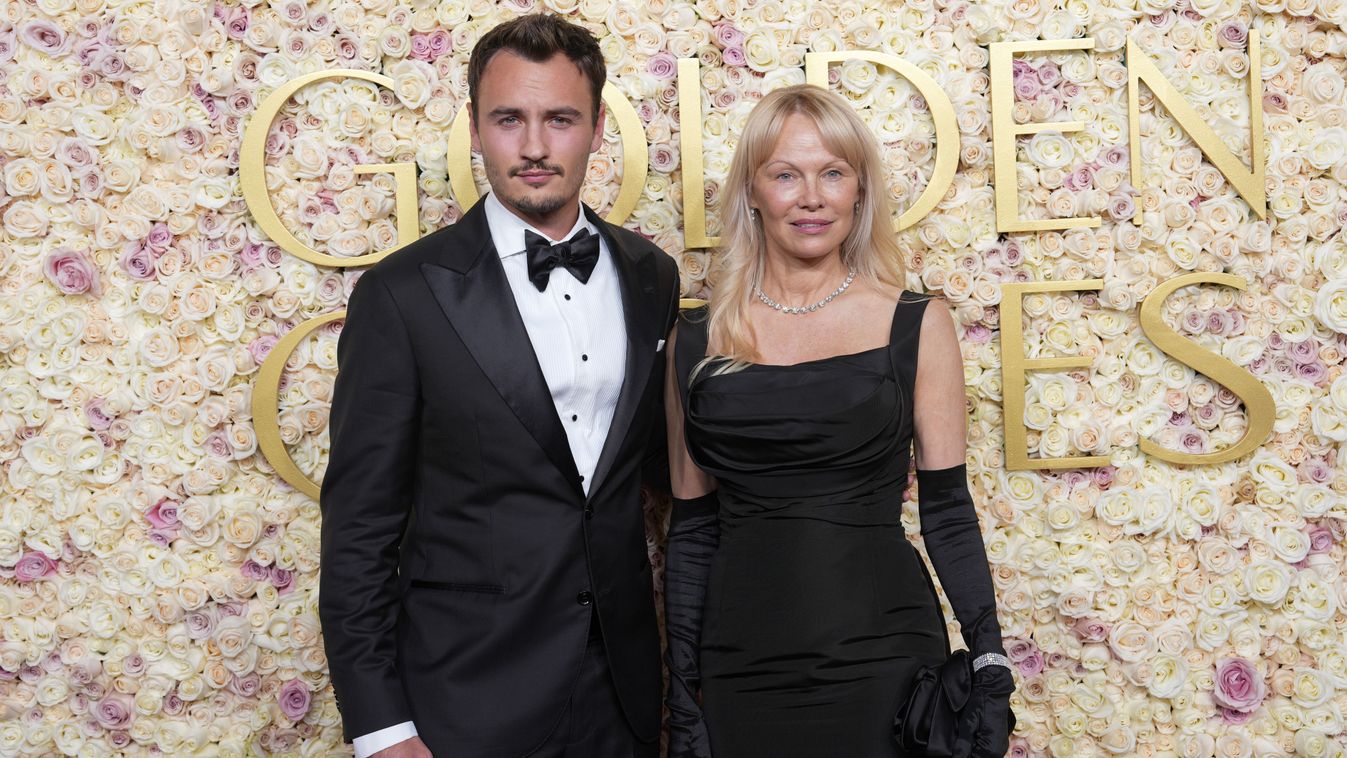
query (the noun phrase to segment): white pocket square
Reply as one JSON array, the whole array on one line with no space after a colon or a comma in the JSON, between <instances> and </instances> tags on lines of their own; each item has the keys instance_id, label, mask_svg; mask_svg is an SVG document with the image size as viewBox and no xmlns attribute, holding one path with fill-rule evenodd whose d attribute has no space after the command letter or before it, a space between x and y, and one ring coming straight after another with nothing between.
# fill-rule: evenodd
<instances>
[{"instance_id":1,"label":"white pocket square","mask_svg":"<svg viewBox=\"0 0 1347 758\"><path fill-rule=\"evenodd\" d=\"M657 341L656 352L658 352L664 349L666 342L664 339L660 339Z\"/></svg>"}]
</instances>

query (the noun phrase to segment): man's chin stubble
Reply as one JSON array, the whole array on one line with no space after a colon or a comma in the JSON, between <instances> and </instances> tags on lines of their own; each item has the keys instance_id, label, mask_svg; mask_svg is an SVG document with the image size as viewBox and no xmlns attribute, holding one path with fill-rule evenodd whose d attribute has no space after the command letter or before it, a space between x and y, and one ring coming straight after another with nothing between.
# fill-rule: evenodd
<instances>
[{"instance_id":1,"label":"man's chin stubble","mask_svg":"<svg viewBox=\"0 0 1347 758\"><path fill-rule=\"evenodd\" d=\"M568 198L556 196L535 198L529 197L510 197L511 204L521 211L530 215L539 216L544 216L552 214L567 204Z\"/></svg>"}]
</instances>

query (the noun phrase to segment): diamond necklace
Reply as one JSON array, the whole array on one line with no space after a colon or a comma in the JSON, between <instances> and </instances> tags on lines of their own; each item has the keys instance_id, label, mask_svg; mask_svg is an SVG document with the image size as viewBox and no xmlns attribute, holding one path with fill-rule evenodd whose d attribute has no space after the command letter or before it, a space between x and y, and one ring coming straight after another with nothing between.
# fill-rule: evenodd
<instances>
[{"instance_id":1,"label":"diamond necklace","mask_svg":"<svg viewBox=\"0 0 1347 758\"><path fill-rule=\"evenodd\" d=\"M759 285L755 285L754 289L757 296L764 304L782 313L796 315L802 315L814 312L824 307L847 289L854 279L856 271L849 269L847 277L839 287L817 303L805 306L783 306L766 295Z\"/></svg>"}]
</instances>

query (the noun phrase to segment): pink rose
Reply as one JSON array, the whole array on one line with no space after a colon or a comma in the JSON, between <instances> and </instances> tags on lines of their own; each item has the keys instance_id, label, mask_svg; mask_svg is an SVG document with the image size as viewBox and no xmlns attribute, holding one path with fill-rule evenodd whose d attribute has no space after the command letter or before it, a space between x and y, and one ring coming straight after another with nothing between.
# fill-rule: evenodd
<instances>
[{"instance_id":1,"label":"pink rose","mask_svg":"<svg viewBox=\"0 0 1347 758\"><path fill-rule=\"evenodd\" d=\"M1262 677L1252 663L1244 659L1236 657L1218 659L1216 666L1215 689L1213 695L1216 703L1224 708L1242 713L1248 713L1257 707L1265 697L1267 691Z\"/></svg>"},{"instance_id":2,"label":"pink rose","mask_svg":"<svg viewBox=\"0 0 1347 758\"><path fill-rule=\"evenodd\" d=\"M157 528L153 528L148 531L147 536L153 543L162 548L168 548L178 536L181 528L175 525L174 527L162 529Z\"/></svg>"},{"instance_id":3,"label":"pink rose","mask_svg":"<svg viewBox=\"0 0 1347 758\"><path fill-rule=\"evenodd\" d=\"M429 36L430 48L430 53L432 58L437 58L452 50L452 39L446 30L441 29L437 29Z\"/></svg>"},{"instance_id":4,"label":"pink rose","mask_svg":"<svg viewBox=\"0 0 1347 758\"><path fill-rule=\"evenodd\" d=\"M1016 97L1023 100L1032 100L1037 97L1040 93L1042 86L1036 75L1035 76L1030 70L1022 74L1017 71L1013 79L1013 87Z\"/></svg>"},{"instance_id":5,"label":"pink rose","mask_svg":"<svg viewBox=\"0 0 1347 758\"><path fill-rule=\"evenodd\" d=\"M1185 450L1190 453L1197 454L1205 452L1207 447L1206 435L1202 430L1194 428L1189 428L1182 433L1181 438L1181 443Z\"/></svg>"},{"instance_id":6,"label":"pink rose","mask_svg":"<svg viewBox=\"0 0 1347 758\"><path fill-rule=\"evenodd\" d=\"M124 659L123 666L124 673L130 676L138 676L145 672L146 662L143 656L138 653L133 653Z\"/></svg>"},{"instance_id":7,"label":"pink rose","mask_svg":"<svg viewBox=\"0 0 1347 758\"><path fill-rule=\"evenodd\" d=\"M239 570L244 577L254 580L264 580L268 579L270 575L268 567L261 565L250 559L243 563Z\"/></svg>"},{"instance_id":8,"label":"pink rose","mask_svg":"<svg viewBox=\"0 0 1347 758\"><path fill-rule=\"evenodd\" d=\"M14 568L16 579L21 582L28 582L47 577L56 572L56 562L40 551L27 551L20 558Z\"/></svg>"},{"instance_id":9,"label":"pink rose","mask_svg":"<svg viewBox=\"0 0 1347 758\"><path fill-rule=\"evenodd\" d=\"M95 155L91 148L82 139L75 137L66 137L60 141L55 157L60 161L72 169L90 167L96 163Z\"/></svg>"},{"instance_id":10,"label":"pink rose","mask_svg":"<svg viewBox=\"0 0 1347 758\"><path fill-rule=\"evenodd\" d=\"M1087 643L1099 643L1107 639L1111 630L1109 625L1100 620L1085 617L1076 620L1072 629L1080 640Z\"/></svg>"},{"instance_id":11,"label":"pink rose","mask_svg":"<svg viewBox=\"0 0 1347 758\"><path fill-rule=\"evenodd\" d=\"M1295 364L1295 373L1296 377L1309 383L1317 385L1321 383L1328 376L1327 369L1324 365L1316 360L1314 363L1306 364Z\"/></svg>"},{"instance_id":12,"label":"pink rose","mask_svg":"<svg viewBox=\"0 0 1347 758\"><path fill-rule=\"evenodd\" d=\"M262 364L269 353L279 340L279 337L272 335L264 335L259 337L249 344L247 348L255 363Z\"/></svg>"},{"instance_id":13,"label":"pink rose","mask_svg":"<svg viewBox=\"0 0 1347 758\"><path fill-rule=\"evenodd\" d=\"M108 696L95 704L91 712L95 720L106 729L115 730L122 730L128 728L134 719L135 714L130 697L119 692Z\"/></svg>"},{"instance_id":14,"label":"pink rose","mask_svg":"<svg viewBox=\"0 0 1347 758\"><path fill-rule=\"evenodd\" d=\"M73 250L68 248L58 248L46 257L44 264L44 273L48 280L66 295L90 293L96 296L102 294L96 268L86 252Z\"/></svg>"},{"instance_id":15,"label":"pink rose","mask_svg":"<svg viewBox=\"0 0 1347 758\"><path fill-rule=\"evenodd\" d=\"M278 695L278 703L283 713L293 721L300 721L310 709L310 694L308 688L299 678L288 680L283 686Z\"/></svg>"},{"instance_id":16,"label":"pink rose","mask_svg":"<svg viewBox=\"0 0 1347 758\"><path fill-rule=\"evenodd\" d=\"M1111 486L1116 474L1116 469L1111 466L1101 466L1091 470L1091 475L1095 485L1102 489L1106 489Z\"/></svg>"},{"instance_id":17,"label":"pink rose","mask_svg":"<svg viewBox=\"0 0 1347 758\"><path fill-rule=\"evenodd\" d=\"M1080 191L1090 188L1093 184L1093 168L1089 165L1083 165L1075 169L1065 178L1063 186L1072 191Z\"/></svg>"},{"instance_id":18,"label":"pink rose","mask_svg":"<svg viewBox=\"0 0 1347 758\"><path fill-rule=\"evenodd\" d=\"M1334 472L1332 467L1320 458L1309 458L1299 467L1299 471L1304 478L1313 483L1322 484L1329 482L1333 477Z\"/></svg>"},{"instance_id":19,"label":"pink rose","mask_svg":"<svg viewBox=\"0 0 1347 758\"><path fill-rule=\"evenodd\" d=\"M1221 47L1229 49L1241 49L1247 46L1248 32L1247 26L1240 20L1232 20L1219 25L1217 32L1217 40Z\"/></svg>"},{"instance_id":20,"label":"pink rose","mask_svg":"<svg viewBox=\"0 0 1347 758\"><path fill-rule=\"evenodd\" d=\"M60 26L46 20L38 20L26 24L19 29L19 36L23 42L37 51L53 57L63 55L69 50L71 40Z\"/></svg>"},{"instance_id":21,"label":"pink rose","mask_svg":"<svg viewBox=\"0 0 1347 758\"><path fill-rule=\"evenodd\" d=\"M1022 677L1032 677L1042 673L1045 667L1045 663L1041 651L1035 650L1033 654L1015 662L1015 664Z\"/></svg>"},{"instance_id":22,"label":"pink rose","mask_svg":"<svg viewBox=\"0 0 1347 758\"><path fill-rule=\"evenodd\" d=\"M230 682L226 687L236 694L246 698L254 697L261 687L261 680L260 675L255 672L249 672L246 676L240 676L235 674Z\"/></svg>"},{"instance_id":23,"label":"pink rose","mask_svg":"<svg viewBox=\"0 0 1347 758\"><path fill-rule=\"evenodd\" d=\"M1105 151L1101 159L1101 163L1106 166L1117 167L1125 166L1129 159L1128 149L1124 146L1114 146Z\"/></svg>"},{"instance_id":24,"label":"pink rose","mask_svg":"<svg viewBox=\"0 0 1347 758\"><path fill-rule=\"evenodd\" d=\"M722 55L722 59L726 65L739 68L743 67L747 65L747 58L742 48L736 45L724 48Z\"/></svg>"},{"instance_id":25,"label":"pink rose","mask_svg":"<svg viewBox=\"0 0 1347 758\"><path fill-rule=\"evenodd\" d=\"M669 80L673 78L677 71L677 64L675 59L670 53L662 51L651 57L647 62L647 72L656 78L662 80Z\"/></svg>"},{"instance_id":26,"label":"pink rose","mask_svg":"<svg viewBox=\"0 0 1347 758\"><path fill-rule=\"evenodd\" d=\"M271 566L268 571L270 581L277 590L279 594L284 594L292 588L294 579L294 571Z\"/></svg>"},{"instance_id":27,"label":"pink rose","mask_svg":"<svg viewBox=\"0 0 1347 758\"><path fill-rule=\"evenodd\" d=\"M228 11L225 23L227 36L236 40L242 40L250 24L249 16L246 9L242 8L234 8Z\"/></svg>"},{"instance_id":28,"label":"pink rose","mask_svg":"<svg viewBox=\"0 0 1347 758\"><path fill-rule=\"evenodd\" d=\"M1046 87L1055 87L1063 80L1058 66L1050 61L1040 65L1036 72L1038 80Z\"/></svg>"},{"instance_id":29,"label":"pink rose","mask_svg":"<svg viewBox=\"0 0 1347 758\"><path fill-rule=\"evenodd\" d=\"M1129 193L1123 192L1116 192L1110 195L1107 207L1107 212L1114 221L1125 221L1130 219L1134 216L1136 211L1135 202Z\"/></svg>"},{"instance_id":30,"label":"pink rose","mask_svg":"<svg viewBox=\"0 0 1347 758\"><path fill-rule=\"evenodd\" d=\"M177 132L176 137L176 142L179 148L188 153L195 153L202 149L207 141L205 133L198 127L191 125L187 125Z\"/></svg>"},{"instance_id":31,"label":"pink rose","mask_svg":"<svg viewBox=\"0 0 1347 758\"><path fill-rule=\"evenodd\" d=\"M203 448L207 454L213 457L223 459L228 459L232 457L232 451L229 445L227 434L222 430L218 430L208 435L203 444Z\"/></svg>"},{"instance_id":32,"label":"pink rose","mask_svg":"<svg viewBox=\"0 0 1347 758\"><path fill-rule=\"evenodd\" d=\"M89 423L91 428L96 431L108 430L114 418L108 414L104 407L105 399L100 397L94 397L85 406L86 419Z\"/></svg>"},{"instance_id":33,"label":"pink rose","mask_svg":"<svg viewBox=\"0 0 1347 758\"><path fill-rule=\"evenodd\" d=\"M203 640L209 638L216 628L216 619L213 613L205 609L187 612L184 619L187 635L191 640Z\"/></svg>"},{"instance_id":34,"label":"pink rose","mask_svg":"<svg viewBox=\"0 0 1347 758\"><path fill-rule=\"evenodd\" d=\"M162 529L178 525L178 511L179 503L165 497L146 511L146 518L153 527Z\"/></svg>"},{"instance_id":35,"label":"pink rose","mask_svg":"<svg viewBox=\"0 0 1347 758\"><path fill-rule=\"evenodd\" d=\"M173 240L173 236L167 224L160 222L153 225L145 241L147 245L157 252L162 252L168 249Z\"/></svg>"},{"instance_id":36,"label":"pink rose","mask_svg":"<svg viewBox=\"0 0 1347 758\"><path fill-rule=\"evenodd\" d=\"M715 40L722 48L735 47L741 47L746 37L744 33L729 23L721 23L714 26Z\"/></svg>"},{"instance_id":37,"label":"pink rose","mask_svg":"<svg viewBox=\"0 0 1347 758\"><path fill-rule=\"evenodd\" d=\"M411 35L411 51L409 57L416 60L427 61L431 60L432 56L431 51L431 43L428 35L419 33Z\"/></svg>"},{"instance_id":38,"label":"pink rose","mask_svg":"<svg viewBox=\"0 0 1347 758\"><path fill-rule=\"evenodd\" d=\"M1289 98L1283 93L1275 91L1267 91L1263 97L1263 105L1268 112L1280 114L1285 113L1289 107Z\"/></svg>"},{"instance_id":39,"label":"pink rose","mask_svg":"<svg viewBox=\"0 0 1347 758\"><path fill-rule=\"evenodd\" d=\"M1309 528L1307 535L1310 543L1310 554L1321 554L1330 551L1334 543L1334 538L1332 532L1329 528L1322 526L1313 526Z\"/></svg>"}]
</instances>

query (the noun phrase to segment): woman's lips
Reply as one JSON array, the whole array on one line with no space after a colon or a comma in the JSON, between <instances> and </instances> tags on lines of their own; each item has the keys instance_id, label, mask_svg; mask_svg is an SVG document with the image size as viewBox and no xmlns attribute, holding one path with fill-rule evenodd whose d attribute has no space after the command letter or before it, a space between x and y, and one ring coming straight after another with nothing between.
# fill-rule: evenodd
<instances>
[{"instance_id":1,"label":"woman's lips","mask_svg":"<svg viewBox=\"0 0 1347 758\"><path fill-rule=\"evenodd\" d=\"M831 226L832 222L819 219L804 219L790 223L800 231L807 234L819 234L828 230Z\"/></svg>"}]
</instances>

